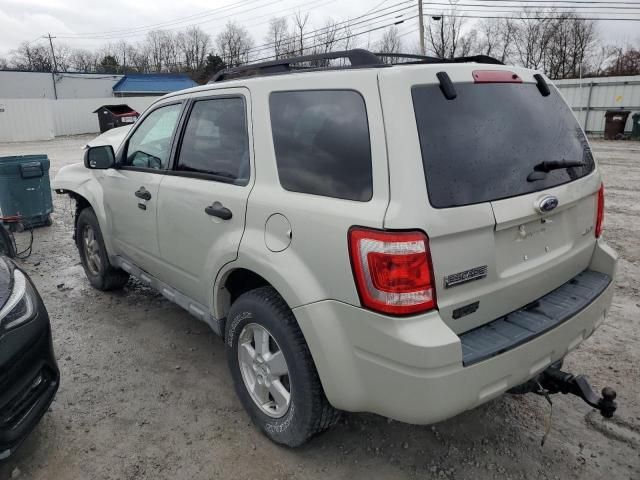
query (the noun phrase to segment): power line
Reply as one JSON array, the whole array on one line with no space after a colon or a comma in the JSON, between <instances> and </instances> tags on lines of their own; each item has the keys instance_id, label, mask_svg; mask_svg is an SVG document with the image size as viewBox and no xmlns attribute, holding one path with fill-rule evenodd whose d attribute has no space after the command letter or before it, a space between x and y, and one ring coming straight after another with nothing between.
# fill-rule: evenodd
<instances>
[{"instance_id":1,"label":"power line","mask_svg":"<svg viewBox=\"0 0 640 480\"><path fill-rule=\"evenodd\" d=\"M508 16L504 15L500 16L492 15L483 16L479 15L460 15L456 13L452 14L450 13L446 14L442 14L440 10L429 14L434 16L458 18L471 18L480 19L484 18L491 19L502 19L506 18L520 20L548 20L555 19L560 20L565 19L568 17L558 16L552 16L548 15L544 16ZM640 21L640 18L621 18L599 17L587 17L581 16L576 18L579 20L604 21L630 21L635 22ZM464 13L469 12L473 12L472 10L464 11L466 10L460 10ZM508 13L514 12L516 11L509 11Z\"/></svg>"},{"instance_id":2,"label":"power line","mask_svg":"<svg viewBox=\"0 0 640 480\"><path fill-rule=\"evenodd\" d=\"M536 3L555 4L559 3L580 4L596 4L613 5L617 4L626 5L640 5L640 2L628 1L602 1L580 0L521 0L517 3ZM487 2L504 2L513 3L513 0L481 0Z\"/></svg>"},{"instance_id":3,"label":"power line","mask_svg":"<svg viewBox=\"0 0 640 480\"><path fill-rule=\"evenodd\" d=\"M196 19L215 14L225 10L235 8L239 5L252 4L263 0L243 0L228 5L198 13L176 19L166 21L153 24L142 25L137 27L133 27L122 29L106 31L90 32L80 32L76 34L70 34L68 35L81 36L85 35L90 36L115 35L121 33L128 33L143 30L160 28L185 22L195 18ZM63 34L57 34L61 36Z\"/></svg>"},{"instance_id":4,"label":"power line","mask_svg":"<svg viewBox=\"0 0 640 480\"><path fill-rule=\"evenodd\" d=\"M371 32L378 31L382 29L392 27L410 20L417 18L417 15L398 21L377 27L373 28L360 32L346 35L342 37L337 38L333 41L337 42L348 39L357 37ZM318 47L322 47L326 45L326 42L316 43L316 44L304 47L305 50L311 50ZM253 59L252 62L259 62L271 60L276 58L275 54L270 56L264 57L257 59Z\"/></svg>"},{"instance_id":5,"label":"power line","mask_svg":"<svg viewBox=\"0 0 640 480\"><path fill-rule=\"evenodd\" d=\"M185 25L181 25L176 27L161 29L164 31L172 31L201 25L212 22L219 22L230 17L237 18L236 16L243 13L252 12L260 8L282 1L283 0L276 0L264 5L252 9L236 12L230 15L226 15L215 19L210 19ZM324 0L310 0L285 9L249 19L248 21L259 18L272 17L272 16L282 12L290 12L292 8L304 7L306 5L316 4L315 6L309 7L308 11L334 2L338 0L331 0L320 3ZM59 38L76 39L83 39L104 40L130 38L147 35L148 31L141 31L129 34L100 36L61 37Z\"/></svg>"},{"instance_id":6,"label":"power line","mask_svg":"<svg viewBox=\"0 0 640 480\"><path fill-rule=\"evenodd\" d=\"M380 10L376 12L371 12L351 19L336 23L314 30L312 30L303 35L303 40L307 40L311 38L315 38L320 36L333 30L338 30L342 28L350 28L356 25L365 24L364 26L372 25L374 23L379 23L374 20L381 19L387 20L389 16L396 15L396 18L400 18L405 14L399 13L414 9L413 5L384 13L367 19L366 20L354 21L394 7L395 5ZM253 52L266 49L275 45L278 42L270 42L250 48L250 51ZM397 5L411 3L413 4L415 0L409 0L395 4Z\"/></svg>"}]
</instances>

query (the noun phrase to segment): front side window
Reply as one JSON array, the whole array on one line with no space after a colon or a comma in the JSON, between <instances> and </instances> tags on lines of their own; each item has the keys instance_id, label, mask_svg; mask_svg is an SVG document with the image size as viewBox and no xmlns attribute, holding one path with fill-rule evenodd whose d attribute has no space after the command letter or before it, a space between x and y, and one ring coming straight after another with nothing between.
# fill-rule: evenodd
<instances>
[{"instance_id":1,"label":"front side window","mask_svg":"<svg viewBox=\"0 0 640 480\"><path fill-rule=\"evenodd\" d=\"M182 105L176 104L158 108L144 118L129 140L122 166L162 170L167 168L169 159L173 134L178 121Z\"/></svg>"},{"instance_id":2,"label":"front side window","mask_svg":"<svg viewBox=\"0 0 640 480\"><path fill-rule=\"evenodd\" d=\"M220 180L239 185L246 185L249 179L250 171L250 160L244 99L237 97L224 97L221 98L197 101L194 105L185 129L177 164L175 170L210 175Z\"/></svg>"},{"instance_id":3,"label":"front side window","mask_svg":"<svg viewBox=\"0 0 640 480\"><path fill-rule=\"evenodd\" d=\"M350 200L367 201L372 198L372 165L370 141L366 109L362 96L355 91L320 90L316 91L301 91L273 92L270 97L270 111L276 160L281 186L287 190Z\"/></svg>"}]
</instances>

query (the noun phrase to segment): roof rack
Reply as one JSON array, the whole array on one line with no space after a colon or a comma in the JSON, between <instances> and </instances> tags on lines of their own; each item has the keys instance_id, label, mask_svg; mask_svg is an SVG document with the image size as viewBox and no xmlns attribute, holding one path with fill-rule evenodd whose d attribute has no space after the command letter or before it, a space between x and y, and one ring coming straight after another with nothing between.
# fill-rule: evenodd
<instances>
[{"instance_id":1,"label":"roof rack","mask_svg":"<svg viewBox=\"0 0 640 480\"><path fill-rule=\"evenodd\" d=\"M286 58L225 69L217 73L209 82L210 84L233 79L290 73L298 71L323 70L334 68L388 67L393 65L414 64L462 63L469 62L503 65L500 61L492 57L485 55L458 57L451 59L446 59L421 55L398 53L373 53L364 49L353 49L342 51L330 52ZM326 61L335 59L348 59L351 65L344 67L329 67ZM393 64L384 63L383 58L408 59L412 61ZM297 66L295 65L308 63L311 66Z\"/></svg>"},{"instance_id":2,"label":"roof rack","mask_svg":"<svg viewBox=\"0 0 640 480\"><path fill-rule=\"evenodd\" d=\"M480 55L459 57L455 57L450 59L413 54L401 53L392 53L378 52L374 54L380 58L387 58L408 59L414 61L403 62L399 64L414 64L425 63L430 64L453 63L469 63L471 62L489 64L504 65L504 63L497 59L486 55Z\"/></svg>"},{"instance_id":3,"label":"roof rack","mask_svg":"<svg viewBox=\"0 0 640 480\"><path fill-rule=\"evenodd\" d=\"M348 59L352 67L363 67L380 66L384 65L380 58L368 50L360 49L350 49L352 50L321 53L280 59L266 62L245 65L226 69L219 72L211 79L209 83L213 83L238 78L267 75L272 74L280 74L300 70L300 68L291 67L295 64L317 62L322 60L343 59Z\"/></svg>"}]
</instances>

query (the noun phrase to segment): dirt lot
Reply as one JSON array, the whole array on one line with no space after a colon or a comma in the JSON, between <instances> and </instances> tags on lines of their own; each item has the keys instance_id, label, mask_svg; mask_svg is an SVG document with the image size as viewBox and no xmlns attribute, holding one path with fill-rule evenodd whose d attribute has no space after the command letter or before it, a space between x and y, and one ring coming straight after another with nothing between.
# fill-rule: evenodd
<instances>
[{"instance_id":1,"label":"dirt lot","mask_svg":"<svg viewBox=\"0 0 640 480\"><path fill-rule=\"evenodd\" d=\"M57 479L294 479L413 478L640 479L640 166L640 143L593 142L607 187L606 237L621 255L614 307L604 325L566 360L569 371L588 374L597 387L609 384L618 391L621 406L616 420L604 422L577 399L555 396L552 429L546 445L540 446L549 409L543 398L506 396L445 422L430 427L406 425L369 414L345 414L340 424L297 451L276 447L253 428L235 396L225 362L223 343L207 327L141 284L131 281L123 292L107 294L93 290L87 282L71 239L73 207L65 197L55 198L54 227L35 231L34 254L22 264L36 282L50 313L56 350L62 372L62 386L48 414L12 460L0 467L0 478ZM79 161L86 136L51 141L0 145L0 154L48 153L54 175L63 165ZM29 239L21 234L17 241L23 245Z\"/></svg>"}]
</instances>

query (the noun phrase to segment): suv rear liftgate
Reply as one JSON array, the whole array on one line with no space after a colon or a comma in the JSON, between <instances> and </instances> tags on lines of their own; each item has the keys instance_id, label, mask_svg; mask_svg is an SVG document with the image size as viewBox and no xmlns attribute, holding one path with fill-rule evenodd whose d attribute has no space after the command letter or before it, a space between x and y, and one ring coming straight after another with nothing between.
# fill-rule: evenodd
<instances>
[{"instance_id":1,"label":"suv rear liftgate","mask_svg":"<svg viewBox=\"0 0 640 480\"><path fill-rule=\"evenodd\" d=\"M491 308L467 323L467 327L457 326L463 349L463 365L468 366L512 349L554 328L579 313L603 293L612 280L608 275L587 269L596 240L600 235L603 210L603 189L592 191L588 180L578 189L565 186L588 176L595 170L595 162L585 135L569 108L554 88L550 88L541 74L534 75L535 83L526 83L511 70L474 70L467 83L453 83L445 71L437 74L439 84L414 85L411 90L430 205L436 210L488 203L495 219L491 243L496 253L493 262L464 272L461 278L451 275L445 276L445 296L447 288L491 275L496 289L489 294L510 297L513 305L527 305L495 318ZM559 361L525 384L512 389L511 393L533 392L548 397L552 393L570 393L578 396L607 417L611 417L617 408L615 391L607 386L600 397L594 392L586 378L562 372ZM487 289L484 284L455 299L463 301L443 310L452 321L477 312L480 301L466 302ZM532 292L555 288L537 299ZM530 281L532 289L519 288Z\"/></svg>"}]
</instances>

